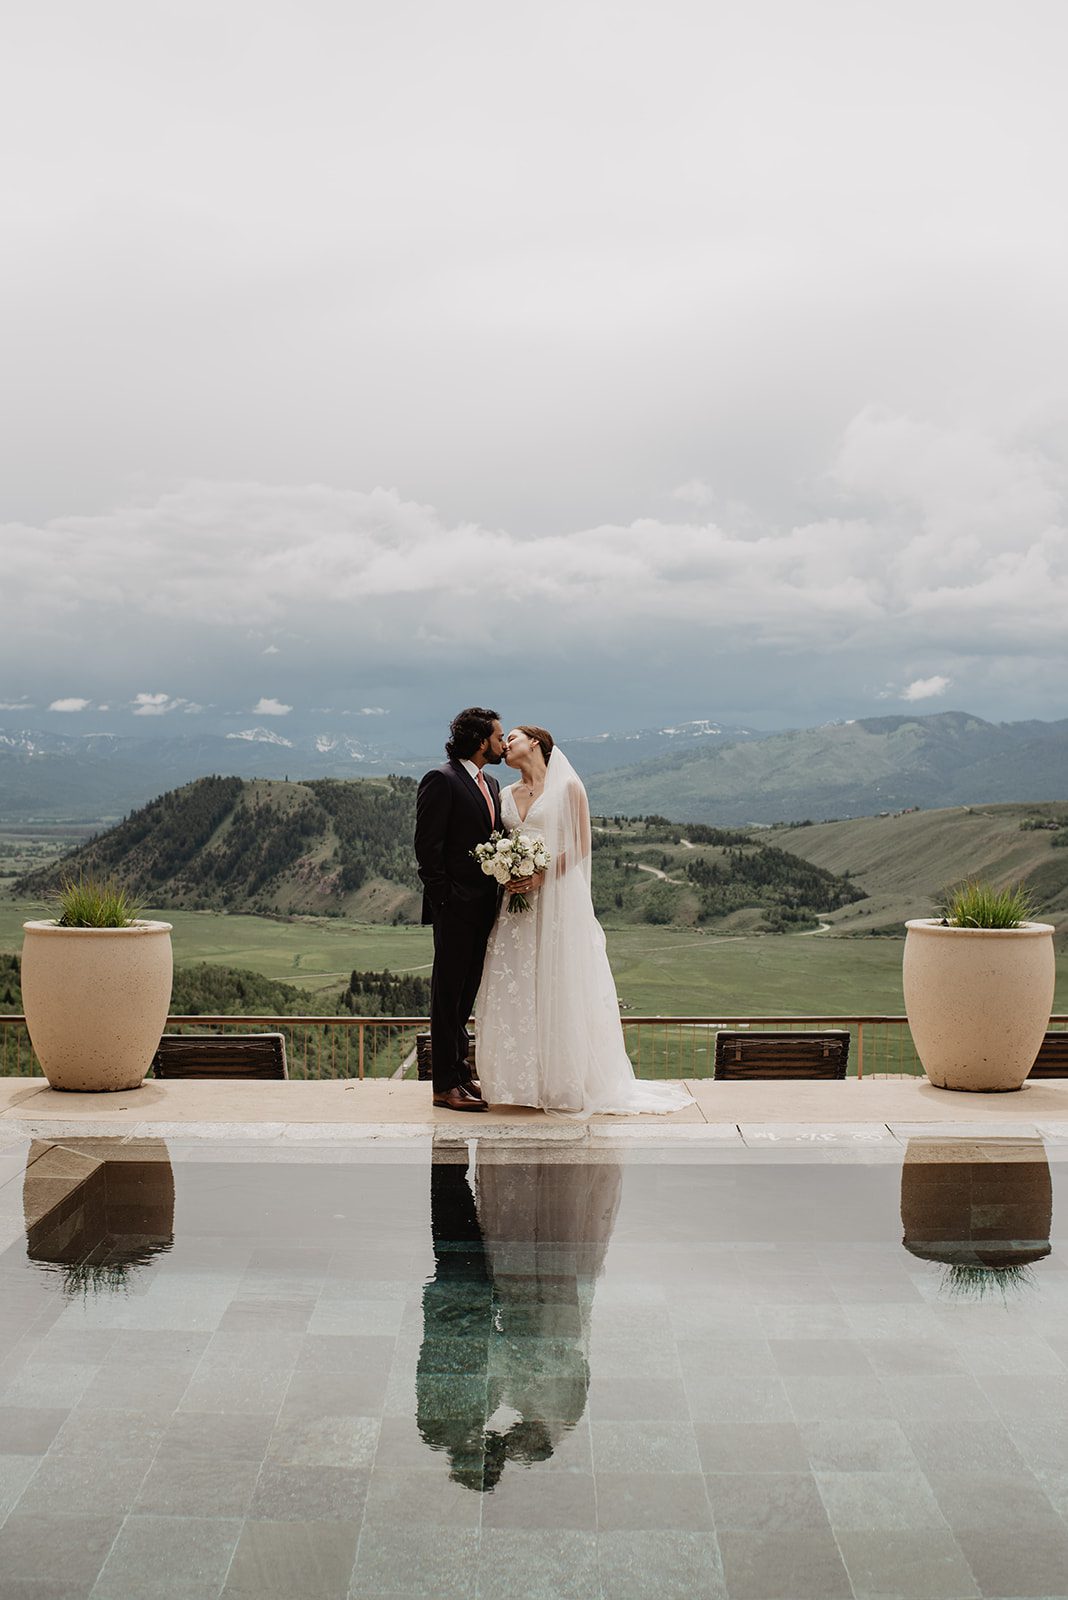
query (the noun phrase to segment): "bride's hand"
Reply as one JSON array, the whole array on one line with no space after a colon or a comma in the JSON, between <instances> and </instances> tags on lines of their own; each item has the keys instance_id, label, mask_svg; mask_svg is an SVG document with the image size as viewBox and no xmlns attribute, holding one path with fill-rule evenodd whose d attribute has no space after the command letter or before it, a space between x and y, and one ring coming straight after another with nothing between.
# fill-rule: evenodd
<instances>
[{"instance_id":1,"label":"bride's hand","mask_svg":"<svg viewBox=\"0 0 1068 1600\"><path fill-rule=\"evenodd\" d=\"M541 888L545 881L546 873L543 871L532 876L510 880L504 887L506 892L513 895L520 894L527 894Z\"/></svg>"}]
</instances>

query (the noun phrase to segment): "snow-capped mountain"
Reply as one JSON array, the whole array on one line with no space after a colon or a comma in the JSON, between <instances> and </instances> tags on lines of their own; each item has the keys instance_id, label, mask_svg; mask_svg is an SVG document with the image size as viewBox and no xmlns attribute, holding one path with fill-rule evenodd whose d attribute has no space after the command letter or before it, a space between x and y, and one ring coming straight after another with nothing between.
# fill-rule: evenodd
<instances>
[{"instance_id":1,"label":"snow-capped mountain","mask_svg":"<svg viewBox=\"0 0 1068 1600\"><path fill-rule=\"evenodd\" d=\"M375 759L375 747L349 736L326 733L315 736L314 747L318 754L359 763L364 763Z\"/></svg>"},{"instance_id":2,"label":"snow-capped mountain","mask_svg":"<svg viewBox=\"0 0 1068 1600\"><path fill-rule=\"evenodd\" d=\"M252 743L257 743L284 747L290 749L294 747L293 742L273 730L261 727L256 727L250 729L227 733L224 737L230 740L240 740Z\"/></svg>"}]
</instances>

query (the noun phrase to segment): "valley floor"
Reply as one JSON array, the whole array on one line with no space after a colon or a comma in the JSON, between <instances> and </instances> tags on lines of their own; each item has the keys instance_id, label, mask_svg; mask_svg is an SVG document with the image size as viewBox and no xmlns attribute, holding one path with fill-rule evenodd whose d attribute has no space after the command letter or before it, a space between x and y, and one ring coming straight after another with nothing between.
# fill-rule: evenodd
<instances>
[{"instance_id":1,"label":"valley floor","mask_svg":"<svg viewBox=\"0 0 1068 1600\"><path fill-rule=\"evenodd\" d=\"M635 1015L902 1014L901 974L902 939L823 936L813 939L802 934L726 936L686 929L630 926L607 930L609 952L623 1007ZM340 919L303 918L285 922L251 916L153 909L174 924L174 957L181 966L205 961L252 971L307 988L311 1000L318 992L336 995L354 968L429 974L432 952L429 929L350 923ZM18 952L23 921L41 914L38 904L0 899L0 952ZM1068 1011L1068 951L1059 953L1056 1011Z\"/></svg>"}]
</instances>

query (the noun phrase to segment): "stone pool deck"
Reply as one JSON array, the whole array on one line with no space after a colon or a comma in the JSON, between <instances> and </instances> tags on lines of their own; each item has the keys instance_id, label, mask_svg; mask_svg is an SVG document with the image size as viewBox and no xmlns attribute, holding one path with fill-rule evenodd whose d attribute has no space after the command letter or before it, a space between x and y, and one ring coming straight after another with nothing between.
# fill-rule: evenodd
<instances>
[{"instance_id":1,"label":"stone pool deck","mask_svg":"<svg viewBox=\"0 0 1068 1600\"><path fill-rule=\"evenodd\" d=\"M691 1104L668 1116L576 1118L511 1107L492 1107L487 1114L463 1115L433 1108L429 1084L389 1080L146 1082L135 1091L96 1095L53 1092L40 1078L0 1078L0 1132L33 1137L217 1137L307 1141L327 1139L452 1141L491 1136L496 1140L594 1142L617 1139L675 1145L767 1146L829 1144L899 1147L913 1137L1038 1137L1052 1144L1068 1144L1068 1079L1035 1081L1017 1093L989 1095L941 1091L919 1077L835 1082L740 1083L685 1080Z\"/></svg>"}]
</instances>

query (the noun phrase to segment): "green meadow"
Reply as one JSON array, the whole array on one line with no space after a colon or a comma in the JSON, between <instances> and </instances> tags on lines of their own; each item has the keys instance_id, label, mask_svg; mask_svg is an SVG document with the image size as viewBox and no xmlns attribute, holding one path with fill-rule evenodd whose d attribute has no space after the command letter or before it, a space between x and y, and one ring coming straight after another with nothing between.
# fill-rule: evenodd
<instances>
[{"instance_id":1,"label":"green meadow","mask_svg":"<svg viewBox=\"0 0 1068 1600\"><path fill-rule=\"evenodd\" d=\"M246 969L309 989L309 998L316 992L337 993L347 982L352 969L428 970L433 955L429 929L354 923L328 918L298 918L282 920L217 912L146 908L141 914L171 922L174 929L172 939L176 964L212 963ZM0 951L17 951L21 945L21 922L45 914L36 902L0 900Z\"/></svg>"},{"instance_id":2,"label":"green meadow","mask_svg":"<svg viewBox=\"0 0 1068 1600\"><path fill-rule=\"evenodd\" d=\"M624 1010L633 1015L901 1014L901 940L889 938L837 937L830 934L720 935L685 928L630 926L607 931L609 953ZM176 963L209 962L252 970L308 989L310 1010L316 995L337 994L354 968L429 973L433 950L428 928L392 927L312 917L276 920L247 915L154 909L147 913L173 922ZM18 951L23 920L42 913L35 903L0 900L0 951ZM1068 1010L1068 954L1058 957L1057 1010Z\"/></svg>"}]
</instances>

